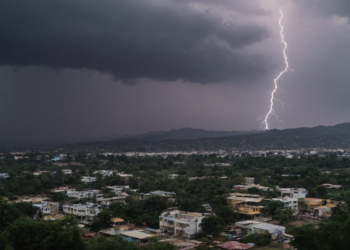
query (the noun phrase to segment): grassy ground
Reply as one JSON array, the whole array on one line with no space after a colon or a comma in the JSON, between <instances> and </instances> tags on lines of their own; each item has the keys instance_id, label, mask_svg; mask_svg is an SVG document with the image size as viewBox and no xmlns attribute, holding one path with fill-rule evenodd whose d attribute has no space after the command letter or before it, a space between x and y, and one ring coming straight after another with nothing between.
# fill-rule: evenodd
<instances>
[{"instance_id":1,"label":"grassy ground","mask_svg":"<svg viewBox=\"0 0 350 250\"><path fill-rule=\"evenodd\" d=\"M315 226L315 227L322 222L322 220L306 218L302 218L295 221L289 223L283 226L287 227L286 228L286 233L289 234L293 235L293 230L296 228L301 227L306 225L310 225L310 224Z\"/></svg>"}]
</instances>

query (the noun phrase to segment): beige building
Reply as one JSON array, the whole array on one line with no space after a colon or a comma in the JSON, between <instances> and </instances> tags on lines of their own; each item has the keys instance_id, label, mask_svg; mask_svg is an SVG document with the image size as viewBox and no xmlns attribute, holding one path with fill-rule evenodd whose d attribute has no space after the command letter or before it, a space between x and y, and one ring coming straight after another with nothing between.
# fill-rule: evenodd
<instances>
[{"instance_id":1,"label":"beige building","mask_svg":"<svg viewBox=\"0 0 350 250\"><path fill-rule=\"evenodd\" d=\"M194 238L197 233L201 231L201 227L200 225L204 217L202 213L197 213L185 212L177 210L173 210L175 211L171 211L163 212L159 217L159 225L161 232L165 232L171 235L176 236L187 238Z\"/></svg>"},{"instance_id":2,"label":"beige building","mask_svg":"<svg viewBox=\"0 0 350 250\"><path fill-rule=\"evenodd\" d=\"M86 221L92 221L95 216L102 211L101 206L102 205L98 205L91 203L87 203L85 204L79 204L67 205L63 205L63 210L64 214L70 214L75 215L78 219Z\"/></svg>"}]
</instances>

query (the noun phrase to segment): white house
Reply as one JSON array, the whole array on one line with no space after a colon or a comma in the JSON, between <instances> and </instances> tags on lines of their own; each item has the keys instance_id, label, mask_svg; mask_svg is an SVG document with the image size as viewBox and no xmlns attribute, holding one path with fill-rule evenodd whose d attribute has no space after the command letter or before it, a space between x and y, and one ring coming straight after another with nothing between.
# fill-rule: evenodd
<instances>
[{"instance_id":1,"label":"white house","mask_svg":"<svg viewBox=\"0 0 350 250\"><path fill-rule=\"evenodd\" d=\"M325 186L327 188L332 189L330 188L338 189L342 187L341 185L335 185L326 183L321 185Z\"/></svg>"},{"instance_id":2,"label":"white house","mask_svg":"<svg viewBox=\"0 0 350 250\"><path fill-rule=\"evenodd\" d=\"M95 182L96 182L96 177L84 176L82 176L81 181L86 183Z\"/></svg>"},{"instance_id":3,"label":"white house","mask_svg":"<svg viewBox=\"0 0 350 250\"><path fill-rule=\"evenodd\" d=\"M9 178L9 177L8 173L0 173L0 179L2 179Z\"/></svg>"},{"instance_id":4,"label":"white house","mask_svg":"<svg viewBox=\"0 0 350 250\"><path fill-rule=\"evenodd\" d=\"M106 186L106 188L111 189L115 191L121 191L126 190L124 191L130 190L130 186L128 185L116 185L114 186Z\"/></svg>"},{"instance_id":5,"label":"white house","mask_svg":"<svg viewBox=\"0 0 350 250\"><path fill-rule=\"evenodd\" d=\"M168 177L170 179L174 179L180 176L181 175L175 174L169 174Z\"/></svg>"},{"instance_id":6,"label":"white house","mask_svg":"<svg viewBox=\"0 0 350 250\"><path fill-rule=\"evenodd\" d=\"M70 214L74 215L79 218L79 219L88 221L92 221L94 217L102 211L100 208L102 206L91 203L86 203L85 205L81 204L63 205L63 210L64 214Z\"/></svg>"},{"instance_id":7,"label":"white house","mask_svg":"<svg viewBox=\"0 0 350 250\"><path fill-rule=\"evenodd\" d=\"M281 194L281 197L288 196L291 198L306 198L307 192L307 190L303 188L281 188L278 190Z\"/></svg>"},{"instance_id":8,"label":"white house","mask_svg":"<svg viewBox=\"0 0 350 250\"><path fill-rule=\"evenodd\" d=\"M159 216L159 227L162 232L167 232L174 236L179 236L187 238L194 238L199 231L201 231L201 227L200 225L204 216L200 213L196 213L184 212L177 210L174 211L164 212Z\"/></svg>"},{"instance_id":9,"label":"white house","mask_svg":"<svg viewBox=\"0 0 350 250\"><path fill-rule=\"evenodd\" d=\"M63 169L60 171L64 174L69 175L73 174L72 170L68 169Z\"/></svg>"},{"instance_id":10,"label":"white house","mask_svg":"<svg viewBox=\"0 0 350 250\"><path fill-rule=\"evenodd\" d=\"M94 171L93 174L95 174L99 173L103 176L113 176L113 174L114 174L112 170L96 170L98 171Z\"/></svg>"},{"instance_id":11,"label":"white house","mask_svg":"<svg viewBox=\"0 0 350 250\"><path fill-rule=\"evenodd\" d=\"M123 178L128 178L134 176L132 174L118 173L116 174Z\"/></svg>"},{"instance_id":12,"label":"white house","mask_svg":"<svg viewBox=\"0 0 350 250\"><path fill-rule=\"evenodd\" d=\"M98 193L95 191L78 191L68 190L66 194L67 194L68 197L79 199L84 198L90 198L94 197L95 193L96 194Z\"/></svg>"},{"instance_id":13,"label":"white house","mask_svg":"<svg viewBox=\"0 0 350 250\"><path fill-rule=\"evenodd\" d=\"M40 204L33 204L33 206L38 207L42 213L43 214L45 215L50 214L56 214L58 212L59 208L59 203L53 202L48 202L44 201Z\"/></svg>"},{"instance_id":14,"label":"white house","mask_svg":"<svg viewBox=\"0 0 350 250\"><path fill-rule=\"evenodd\" d=\"M285 227L267 223L263 223L258 221L252 221L250 220L246 221L236 222L235 225L239 226L248 230L248 234L263 233L268 233L272 234L272 238L273 237L279 234L285 234Z\"/></svg>"},{"instance_id":15,"label":"white house","mask_svg":"<svg viewBox=\"0 0 350 250\"><path fill-rule=\"evenodd\" d=\"M298 208L298 199L296 198L282 197L284 198L273 198L272 200L276 201L280 201L284 203L284 207L286 208L290 208L294 210L297 210Z\"/></svg>"},{"instance_id":16,"label":"white house","mask_svg":"<svg viewBox=\"0 0 350 250\"><path fill-rule=\"evenodd\" d=\"M105 205L109 206L111 203L116 202L120 202L125 203L125 198L127 197L123 196L118 196L120 197L103 198L97 198L97 203L101 205Z\"/></svg>"},{"instance_id":17,"label":"white house","mask_svg":"<svg viewBox=\"0 0 350 250\"><path fill-rule=\"evenodd\" d=\"M321 206L317 207L314 208L313 211L314 216L320 217L324 217L323 216L328 214L329 215L331 214L332 210L335 206L334 204L326 204L325 206Z\"/></svg>"}]
</instances>

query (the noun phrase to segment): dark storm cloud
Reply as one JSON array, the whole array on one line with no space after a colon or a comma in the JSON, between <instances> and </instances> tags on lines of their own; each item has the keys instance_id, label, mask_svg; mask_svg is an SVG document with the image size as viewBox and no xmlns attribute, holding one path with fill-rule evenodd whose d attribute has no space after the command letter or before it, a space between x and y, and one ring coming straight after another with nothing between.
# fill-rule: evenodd
<instances>
[{"instance_id":1,"label":"dark storm cloud","mask_svg":"<svg viewBox=\"0 0 350 250\"><path fill-rule=\"evenodd\" d=\"M295 2L300 3L307 7L315 10L321 14L324 15L328 16L337 15L343 17L350 17L350 1L348 0L307 0L309 1L301 0L294 0Z\"/></svg>"},{"instance_id":2,"label":"dark storm cloud","mask_svg":"<svg viewBox=\"0 0 350 250\"><path fill-rule=\"evenodd\" d=\"M270 71L271 67L269 60L263 53L259 54L250 53L245 50L247 46L261 42L269 36L269 31L263 26L242 20L241 15L267 15L255 1L232 1L218 0L214 1L204 0L177 1L173 0L162 1L148 0L105 0L101 1L91 0L28 0L24 1L6 0L0 3L0 64L21 66L36 65L54 68L91 69L112 74L117 79L127 82L142 78L169 81L180 79L185 81L205 83L235 81L252 81ZM232 8L233 21L229 21L210 8L216 4L221 7Z\"/></svg>"}]
</instances>

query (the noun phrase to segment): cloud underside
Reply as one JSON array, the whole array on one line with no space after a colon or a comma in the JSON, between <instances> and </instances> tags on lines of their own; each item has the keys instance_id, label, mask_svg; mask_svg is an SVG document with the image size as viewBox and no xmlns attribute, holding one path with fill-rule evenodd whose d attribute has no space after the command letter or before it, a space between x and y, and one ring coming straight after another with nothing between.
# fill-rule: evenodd
<instances>
[{"instance_id":1,"label":"cloud underside","mask_svg":"<svg viewBox=\"0 0 350 250\"><path fill-rule=\"evenodd\" d=\"M348 0L310 0L306 1L302 0L291 0L297 3L301 4L307 9L314 10L318 12L320 14L326 16L331 16L335 15L343 17L350 17L350 1Z\"/></svg>"},{"instance_id":2,"label":"cloud underside","mask_svg":"<svg viewBox=\"0 0 350 250\"><path fill-rule=\"evenodd\" d=\"M260 42L269 37L269 31L256 23L243 21L243 16L266 15L254 1L232 1L218 0L216 6L213 1L137 0L106 0L102 1L88 0L34 0L20 1L13 0L0 2L0 65L26 66L35 65L56 68L91 69L112 74L116 80L131 82L141 78L146 78L164 81L182 80L186 82L208 83L221 82L241 82L254 81L272 69L267 55L248 52L247 47ZM220 10L223 6L231 11L225 11L235 17L230 19L220 16Z\"/></svg>"}]
</instances>

